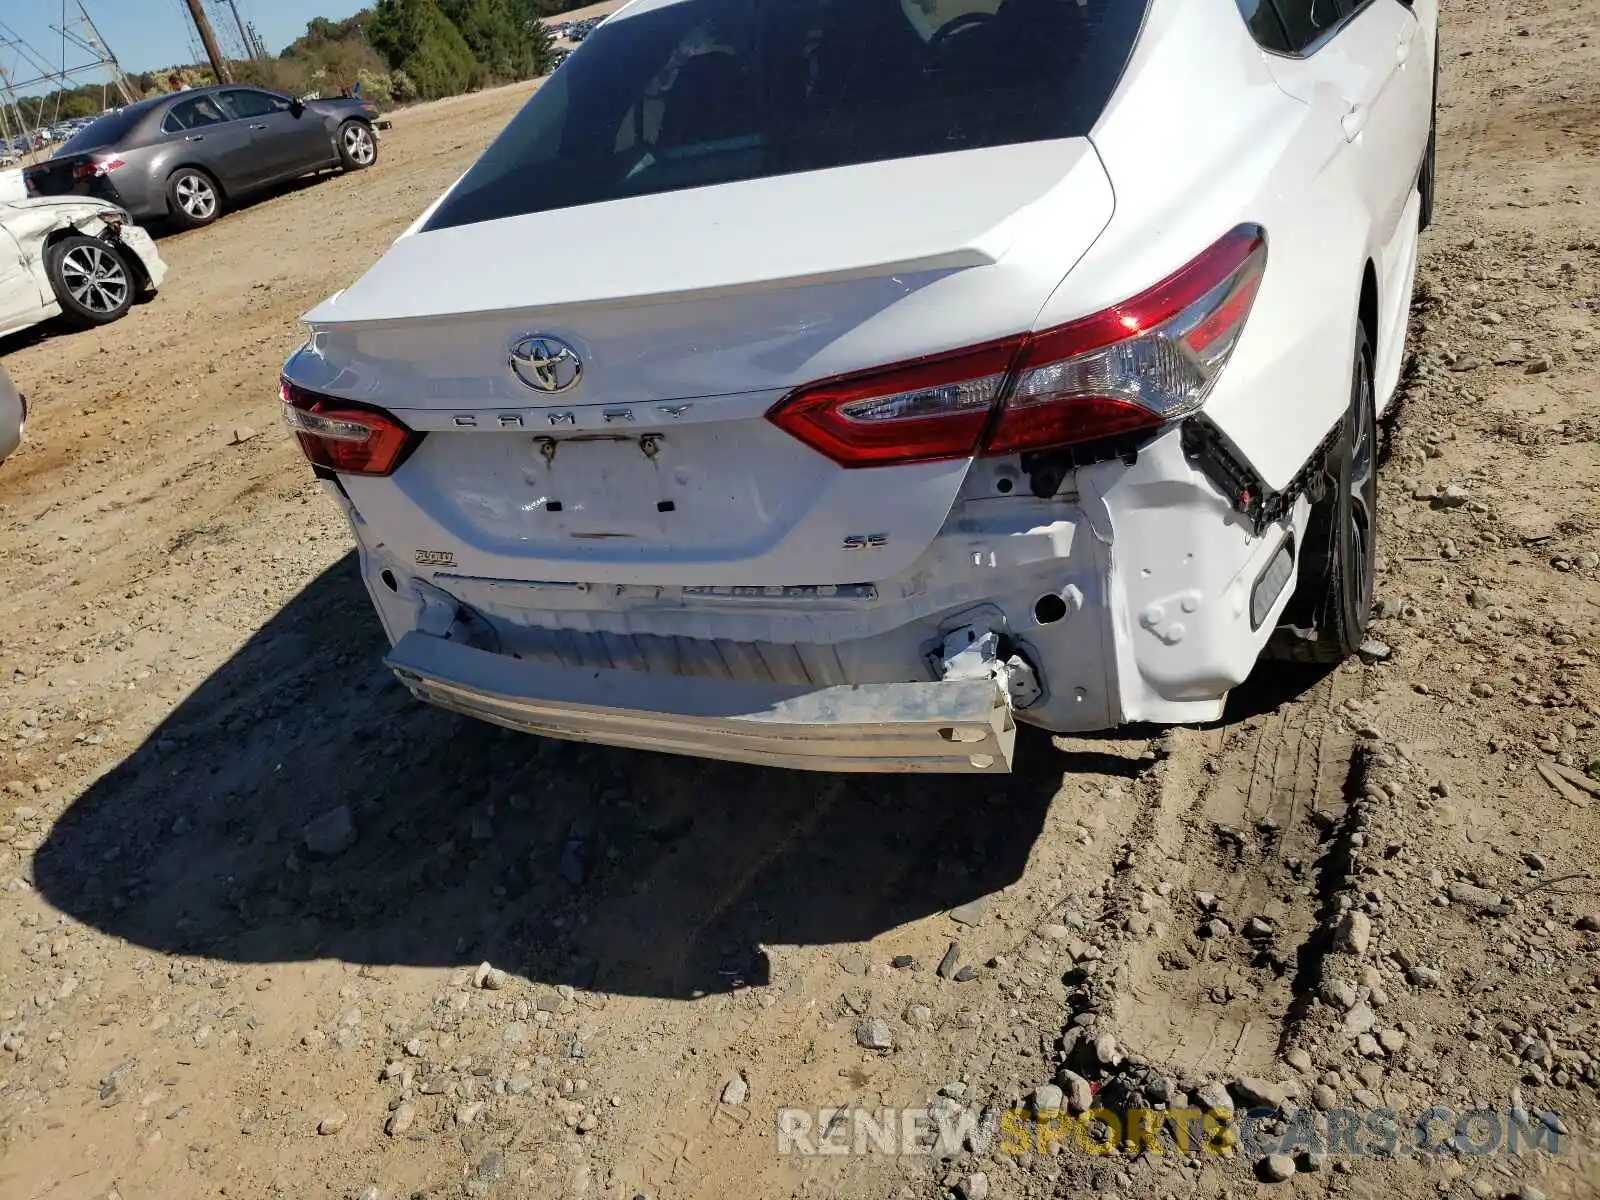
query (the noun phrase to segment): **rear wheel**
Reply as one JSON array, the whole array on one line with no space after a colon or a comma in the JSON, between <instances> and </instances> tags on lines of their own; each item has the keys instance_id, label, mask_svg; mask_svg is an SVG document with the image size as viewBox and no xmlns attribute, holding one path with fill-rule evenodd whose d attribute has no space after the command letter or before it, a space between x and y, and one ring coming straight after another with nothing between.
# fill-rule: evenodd
<instances>
[{"instance_id":1,"label":"rear wheel","mask_svg":"<svg viewBox=\"0 0 1600 1200\"><path fill-rule=\"evenodd\" d=\"M1300 558L1300 582L1269 648L1273 657L1308 663L1334 664L1356 653L1365 638L1373 602L1375 567L1377 430L1376 426L1373 349L1365 327L1359 327L1352 368L1351 398L1340 436L1326 466L1322 497L1313 504Z\"/></svg>"},{"instance_id":2,"label":"rear wheel","mask_svg":"<svg viewBox=\"0 0 1600 1200\"><path fill-rule=\"evenodd\" d=\"M170 177L167 188L168 212L173 222L183 228L197 228L212 223L221 213L221 192L216 182L210 175L196 168L181 168Z\"/></svg>"},{"instance_id":3,"label":"rear wheel","mask_svg":"<svg viewBox=\"0 0 1600 1200\"><path fill-rule=\"evenodd\" d=\"M65 318L80 326L97 326L115 321L125 314L135 298L135 278L126 261L113 247L98 239L84 235L71 235L52 244L46 249L45 260L47 275Z\"/></svg>"},{"instance_id":4,"label":"rear wheel","mask_svg":"<svg viewBox=\"0 0 1600 1200\"><path fill-rule=\"evenodd\" d=\"M372 128L363 121L351 120L344 123L338 131L338 142L341 164L347 170L359 170L373 165L377 158L377 142Z\"/></svg>"}]
</instances>

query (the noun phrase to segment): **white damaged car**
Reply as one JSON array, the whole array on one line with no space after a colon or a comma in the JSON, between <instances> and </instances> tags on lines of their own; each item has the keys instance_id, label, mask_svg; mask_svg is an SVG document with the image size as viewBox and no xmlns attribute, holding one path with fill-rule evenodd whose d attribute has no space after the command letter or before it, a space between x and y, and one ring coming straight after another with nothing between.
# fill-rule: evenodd
<instances>
[{"instance_id":1,"label":"white damaged car","mask_svg":"<svg viewBox=\"0 0 1600 1200\"><path fill-rule=\"evenodd\" d=\"M460 180L355 284L307 314L311 337L283 371L284 418L351 522L397 675L421 699L540 735L828 771L1005 771L1019 720L1059 732L1213 720L1264 651L1335 663L1363 642L1373 595L1377 423L1400 377L1419 237L1433 206L1436 0L635 0L594 32Z\"/></svg>"},{"instance_id":2,"label":"white damaged car","mask_svg":"<svg viewBox=\"0 0 1600 1200\"><path fill-rule=\"evenodd\" d=\"M26 199L0 202L0 336L14 333L59 315L79 326L103 325L121 318L141 295L151 294L161 287L167 269L150 236L134 224L126 212L98 200L66 197Z\"/></svg>"}]
</instances>

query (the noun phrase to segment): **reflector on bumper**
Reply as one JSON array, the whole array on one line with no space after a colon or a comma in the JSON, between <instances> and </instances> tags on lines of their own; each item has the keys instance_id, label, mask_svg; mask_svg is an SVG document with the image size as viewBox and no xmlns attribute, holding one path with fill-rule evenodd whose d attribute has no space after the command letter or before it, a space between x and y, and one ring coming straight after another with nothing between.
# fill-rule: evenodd
<instances>
[{"instance_id":1,"label":"reflector on bumper","mask_svg":"<svg viewBox=\"0 0 1600 1200\"><path fill-rule=\"evenodd\" d=\"M899 773L1006 773L1011 770L1016 731L1008 700L992 679L807 688L534 664L493 654L413 631L399 641L384 661L416 696L431 704L507 727L551 737L770 766L823 771Z\"/></svg>"}]
</instances>

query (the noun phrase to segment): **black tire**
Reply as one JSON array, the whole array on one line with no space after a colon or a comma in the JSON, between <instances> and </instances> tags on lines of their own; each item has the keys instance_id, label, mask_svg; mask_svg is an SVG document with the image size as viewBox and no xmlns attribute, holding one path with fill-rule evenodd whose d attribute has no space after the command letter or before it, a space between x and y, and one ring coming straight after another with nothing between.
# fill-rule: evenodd
<instances>
[{"instance_id":1,"label":"black tire","mask_svg":"<svg viewBox=\"0 0 1600 1200\"><path fill-rule=\"evenodd\" d=\"M184 167L174 172L167 182L167 206L170 220L180 228L193 229L209 225L221 215L223 204L223 191L213 176L198 168Z\"/></svg>"},{"instance_id":2,"label":"black tire","mask_svg":"<svg viewBox=\"0 0 1600 1200\"><path fill-rule=\"evenodd\" d=\"M54 242L47 248L44 261L48 278L66 320L81 327L105 325L119 319L126 313L138 294L139 278L125 255L114 246L98 238L74 234Z\"/></svg>"},{"instance_id":3,"label":"black tire","mask_svg":"<svg viewBox=\"0 0 1600 1200\"><path fill-rule=\"evenodd\" d=\"M362 170L376 163L378 155L378 139L369 123L353 118L344 122L338 129L336 136L341 166L348 171Z\"/></svg>"},{"instance_id":4,"label":"black tire","mask_svg":"<svg viewBox=\"0 0 1600 1200\"><path fill-rule=\"evenodd\" d=\"M1314 502L1300 556L1300 583L1268 648L1273 658L1304 663L1336 664L1356 653L1365 639L1371 615L1375 576L1377 432L1373 350L1365 327L1358 327L1352 370L1351 399L1337 443L1328 458L1322 498Z\"/></svg>"},{"instance_id":5,"label":"black tire","mask_svg":"<svg viewBox=\"0 0 1600 1200\"><path fill-rule=\"evenodd\" d=\"M1433 97L1430 112L1430 128L1423 163L1418 182L1420 201L1419 229L1425 230L1431 225L1433 217L1437 174L1436 127L1439 69L1439 48L1436 41L1434 72Z\"/></svg>"}]
</instances>

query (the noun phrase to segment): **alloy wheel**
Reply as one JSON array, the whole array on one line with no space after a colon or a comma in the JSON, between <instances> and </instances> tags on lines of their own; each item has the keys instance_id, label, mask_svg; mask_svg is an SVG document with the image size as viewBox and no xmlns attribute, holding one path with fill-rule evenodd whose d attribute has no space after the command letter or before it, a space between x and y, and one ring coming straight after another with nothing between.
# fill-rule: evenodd
<instances>
[{"instance_id":1,"label":"alloy wheel","mask_svg":"<svg viewBox=\"0 0 1600 1200\"><path fill-rule=\"evenodd\" d=\"M127 301L131 288L127 268L118 256L104 247L78 244L61 258L60 269L63 281L73 299L90 312L103 315L117 312Z\"/></svg>"},{"instance_id":2,"label":"alloy wheel","mask_svg":"<svg viewBox=\"0 0 1600 1200\"><path fill-rule=\"evenodd\" d=\"M363 166L369 165L375 160L375 147L372 135L366 128L360 125L352 125L345 130L344 137L345 147L352 160Z\"/></svg>"},{"instance_id":3,"label":"alloy wheel","mask_svg":"<svg viewBox=\"0 0 1600 1200\"><path fill-rule=\"evenodd\" d=\"M176 188L177 199L186 214L197 220L203 220L212 216L216 208L217 200L215 191L207 181L197 175L188 175L179 181Z\"/></svg>"}]
</instances>

